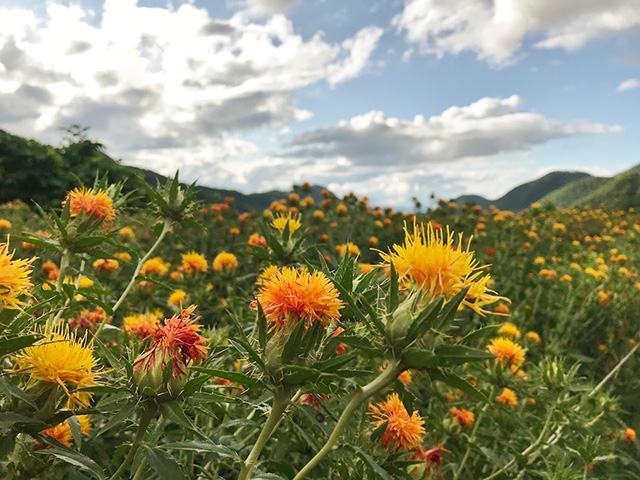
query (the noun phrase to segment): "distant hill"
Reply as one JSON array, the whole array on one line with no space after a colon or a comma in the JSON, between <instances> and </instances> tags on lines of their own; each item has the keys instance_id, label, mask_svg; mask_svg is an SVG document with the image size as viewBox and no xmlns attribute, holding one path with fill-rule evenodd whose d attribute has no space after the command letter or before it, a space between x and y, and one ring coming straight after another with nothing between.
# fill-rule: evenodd
<instances>
[{"instance_id":1,"label":"distant hill","mask_svg":"<svg viewBox=\"0 0 640 480\"><path fill-rule=\"evenodd\" d=\"M569 183L555 190L541 198L539 202L543 204L548 203L552 204L558 208L568 208L575 205L588 195L598 189L612 179L605 177L586 176Z\"/></svg>"},{"instance_id":2,"label":"distant hill","mask_svg":"<svg viewBox=\"0 0 640 480\"><path fill-rule=\"evenodd\" d=\"M582 206L594 208L604 204L614 208L627 209L631 207L640 207L640 165L638 165L609 179L598 188L588 193L576 202L574 206Z\"/></svg>"},{"instance_id":3,"label":"distant hill","mask_svg":"<svg viewBox=\"0 0 640 480\"><path fill-rule=\"evenodd\" d=\"M490 205L494 205L502 210L509 210L517 212L526 208L551 193L576 181L594 177L584 172L552 172L536 180L519 185L501 197L495 200L489 200L477 195L464 195L454 200L460 204L471 202L484 207Z\"/></svg>"},{"instance_id":4,"label":"distant hill","mask_svg":"<svg viewBox=\"0 0 640 480\"><path fill-rule=\"evenodd\" d=\"M63 147L50 146L0 130L0 203L20 199L30 204L34 201L45 207L59 206L67 191L78 186L79 181L85 184L92 184L97 171L103 174L108 172L110 181L115 182L127 180L125 191L139 188L142 181L155 185L157 180L164 184L166 177L151 171L123 165L105 153L103 145L87 139L84 135L84 130L76 128L70 132L71 138ZM291 192L272 191L247 195L236 191L197 186L197 197L205 203L221 202L224 197L233 197L240 210L261 210L269 207L271 202L286 197ZM321 200L322 187L313 185L309 194L317 201Z\"/></svg>"}]
</instances>

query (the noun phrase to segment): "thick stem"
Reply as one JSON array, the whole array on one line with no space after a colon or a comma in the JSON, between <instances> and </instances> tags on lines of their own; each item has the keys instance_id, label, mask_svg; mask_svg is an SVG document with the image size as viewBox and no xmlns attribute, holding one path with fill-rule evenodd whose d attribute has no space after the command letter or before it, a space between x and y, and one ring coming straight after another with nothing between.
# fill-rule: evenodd
<instances>
[{"instance_id":1,"label":"thick stem","mask_svg":"<svg viewBox=\"0 0 640 480\"><path fill-rule=\"evenodd\" d=\"M114 313L122 304L130 292L135 283L135 281L144 263L152 254L165 237L169 230L171 225L171 220L165 220L164 222L162 231L154 243L144 256L139 260L132 276L127 286L119 298L114 305L112 309ZM94 335L96 338L101 333L107 320L106 316L100 324Z\"/></svg>"},{"instance_id":2,"label":"thick stem","mask_svg":"<svg viewBox=\"0 0 640 480\"><path fill-rule=\"evenodd\" d=\"M337 443L349 420L352 415L366 399L378 392L390 384L402 371L398 361L392 359L383 372L371 382L358 391L354 393L351 399L345 408L340 417L327 441L321 449L300 471L294 478L294 480L301 480L307 475L330 453Z\"/></svg>"},{"instance_id":3,"label":"thick stem","mask_svg":"<svg viewBox=\"0 0 640 480\"><path fill-rule=\"evenodd\" d=\"M266 443L269 439L277 426L289 403L289 390L280 388L274 392L274 396L272 408L266 423L264 424L261 432L246 460L241 470L238 480L249 480L252 472Z\"/></svg>"},{"instance_id":4,"label":"thick stem","mask_svg":"<svg viewBox=\"0 0 640 480\"><path fill-rule=\"evenodd\" d=\"M126 469L133 459L138 449L142 443L146 434L147 428L156 411L156 406L148 403L146 403L141 407L139 424L131 448L128 453L123 462L110 479L111 480L117 480L126 470Z\"/></svg>"}]
</instances>

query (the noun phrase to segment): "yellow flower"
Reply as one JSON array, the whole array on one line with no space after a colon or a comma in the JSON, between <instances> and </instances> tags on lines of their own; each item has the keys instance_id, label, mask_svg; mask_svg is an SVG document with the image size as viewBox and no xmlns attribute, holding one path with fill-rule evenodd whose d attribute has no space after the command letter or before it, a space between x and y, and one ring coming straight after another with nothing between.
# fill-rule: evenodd
<instances>
[{"instance_id":1,"label":"yellow flower","mask_svg":"<svg viewBox=\"0 0 640 480\"><path fill-rule=\"evenodd\" d=\"M70 213L72 217L76 217L83 213L91 218L95 221L102 221L104 226L108 226L115 218L115 212L113 206L113 201L105 191L101 189L97 190L84 188L80 189L75 189L67 194L66 198L63 202L63 208L69 202Z\"/></svg>"},{"instance_id":2,"label":"yellow flower","mask_svg":"<svg viewBox=\"0 0 640 480\"><path fill-rule=\"evenodd\" d=\"M161 257L157 256L149 259L144 262L140 272L141 275L147 275L150 273L156 273L160 275L164 275L168 272L170 265L169 263L165 263Z\"/></svg>"},{"instance_id":3,"label":"yellow flower","mask_svg":"<svg viewBox=\"0 0 640 480\"><path fill-rule=\"evenodd\" d=\"M514 365L519 366L523 364L525 360L525 351L520 345L507 338L493 338L487 348L488 351L496 356L496 363L500 363L504 364L508 362Z\"/></svg>"},{"instance_id":4,"label":"yellow flower","mask_svg":"<svg viewBox=\"0 0 640 480\"><path fill-rule=\"evenodd\" d=\"M131 256L128 252L116 252L113 256L123 261L127 262L131 261L132 257Z\"/></svg>"},{"instance_id":5,"label":"yellow flower","mask_svg":"<svg viewBox=\"0 0 640 480\"><path fill-rule=\"evenodd\" d=\"M180 289L176 289L175 291L171 293L168 299L168 304L177 306L181 305L186 297L186 293L184 290Z\"/></svg>"},{"instance_id":6,"label":"yellow flower","mask_svg":"<svg viewBox=\"0 0 640 480\"><path fill-rule=\"evenodd\" d=\"M23 295L31 295L30 290L33 286L30 279L32 271L32 264L36 257L29 259L13 259L14 252L8 253L8 244L0 244L0 309L4 308L11 309L20 309L20 305L26 304L18 298Z\"/></svg>"},{"instance_id":7,"label":"yellow flower","mask_svg":"<svg viewBox=\"0 0 640 480\"><path fill-rule=\"evenodd\" d=\"M310 324L313 320L321 322L325 326L339 319L340 315L339 310L344 307L339 298L339 293L325 274L318 271L311 273L305 269L298 270L290 267L284 267L271 278L265 281L256 298L260 304L268 321L275 324L276 329L282 327L289 323L303 319Z\"/></svg>"},{"instance_id":8,"label":"yellow flower","mask_svg":"<svg viewBox=\"0 0 640 480\"><path fill-rule=\"evenodd\" d=\"M411 384L413 380L412 375L410 370L406 370L404 371L398 375L398 379L403 385L407 386Z\"/></svg>"},{"instance_id":9,"label":"yellow flower","mask_svg":"<svg viewBox=\"0 0 640 480\"><path fill-rule=\"evenodd\" d=\"M541 341L540 335L537 332L533 331L529 331L528 333L527 331L526 337L536 343L540 343Z\"/></svg>"},{"instance_id":10,"label":"yellow flower","mask_svg":"<svg viewBox=\"0 0 640 480\"><path fill-rule=\"evenodd\" d=\"M506 322L499 328L498 332L512 338L519 338L521 337L521 333L519 329L512 323L508 322Z\"/></svg>"},{"instance_id":11,"label":"yellow flower","mask_svg":"<svg viewBox=\"0 0 640 480\"><path fill-rule=\"evenodd\" d=\"M516 407L518 403L517 395L514 391L508 388L504 388L501 394L496 397L496 401L508 405L512 408Z\"/></svg>"},{"instance_id":12,"label":"yellow flower","mask_svg":"<svg viewBox=\"0 0 640 480\"><path fill-rule=\"evenodd\" d=\"M569 283L570 283L574 280L573 279L570 275L566 274L563 274L559 279L560 282Z\"/></svg>"},{"instance_id":13,"label":"yellow flower","mask_svg":"<svg viewBox=\"0 0 640 480\"><path fill-rule=\"evenodd\" d=\"M358 246L348 241L346 244L337 245L335 248L336 252L342 257L347 253L351 256L351 255L356 256L362 254Z\"/></svg>"},{"instance_id":14,"label":"yellow flower","mask_svg":"<svg viewBox=\"0 0 640 480\"><path fill-rule=\"evenodd\" d=\"M0 229L10 229L12 226L11 222L9 220L5 219L0 219Z\"/></svg>"},{"instance_id":15,"label":"yellow flower","mask_svg":"<svg viewBox=\"0 0 640 480\"><path fill-rule=\"evenodd\" d=\"M292 234L302 226L301 221L301 214L293 215L290 212L285 215L284 214L280 214L275 218L271 224L271 226L278 230L278 231L283 232L288 224L289 232Z\"/></svg>"},{"instance_id":16,"label":"yellow flower","mask_svg":"<svg viewBox=\"0 0 640 480\"><path fill-rule=\"evenodd\" d=\"M238 267L239 263L237 258L234 254L226 252L221 252L214 258L213 263L213 269L220 272L232 270Z\"/></svg>"},{"instance_id":17,"label":"yellow flower","mask_svg":"<svg viewBox=\"0 0 640 480\"><path fill-rule=\"evenodd\" d=\"M341 203L338 204L336 208L336 212L339 214L342 214L347 212L348 208L345 204L341 202Z\"/></svg>"},{"instance_id":18,"label":"yellow flower","mask_svg":"<svg viewBox=\"0 0 640 480\"><path fill-rule=\"evenodd\" d=\"M470 250L470 241L464 249L462 233L458 237L458 246L454 245L454 234L447 229L446 235L441 228L435 232L430 222L426 228L423 223L419 227L414 223L414 233L409 233L405 224L405 241L403 245L394 245L388 253L380 252L382 259L389 264L393 263L400 281L407 285L414 285L433 296L453 297L464 288L469 288L464 304L480 314L490 313L481 308L502 299L487 287L491 279L489 274L482 276L484 267L480 266Z\"/></svg>"},{"instance_id":19,"label":"yellow flower","mask_svg":"<svg viewBox=\"0 0 640 480\"><path fill-rule=\"evenodd\" d=\"M182 268L186 274L192 274L196 272L206 272L208 269L208 264L206 259L204 255L197 253L192 251L182 255Z\"/></svg>"},{"instance_id":20,"label":"yellow flower","mask_svg":"<svg viewBox=\"0 0 640 480\"><path fill-rule=\"evenodd\" d=\"M313 217L317 219L324 219L325 215L323 211L321 210L315 210L313 214Z\"/></svg>"},{"instance_id":21,"label":"yellow flower","mask_svg":"<svg viewBox=\"0 0 640 480\"><path fill-rule=\"evenodd\" d=\"M262 285L267 281L271 279L276 275L278 271L278 267L275 265L270 265L264 269L259 275L256 282L258 285Z\"/></svg>"},{"instance_id":22,"label":"yellow flower","mask_svg":"<svg viewBox=\"0 0 640 480\"><path fill-rule=\"evenodd\" d=\"M554 223L552 228L554 232L566 232L566 226L562 223Z\"/></svg>"},{"instance_id":23,"label":"yellow flower","mask_svg":"<svg viewBox=\"0 0 640 480\"><path fill-rule=\"evenodd\" d=\"M374 418L373 425L379 427L386 423L386 428L381 438L382 445L395 452L400 448L406 451L411 451L421 444L425 433L424 421L416 410L410 416L396 392L387 396L386 401L380 402L376 405L370 404L368 414Z\"/></svg>"},{"instance_id":24,"label":"yellow flower","mask_svg":"<svg viewBox=\"0 0 640 480\"><path fill-rule=\"evenodd\" d=\"M93 355L93 341L88 341L86 335L82 338L78 338L75 333L70 331L68 324L59 323L55 325L47 324L44 329L44 338L32 346L26 348L12 358L15 366L11 373L30 374L29 383L44 382L60 385L68 397L67 407L73 410L88 407L92 396L90 392L71 392L68 388L68 384L81 388L99 385L96 379L103 372L94 370L97 366L97 361Z\"/></svg>"},{"instance_id":25,"label":"yellow flower","mask_svg":"<svg viewBox=\"0 0 640 480\"><path fill-rule=\"evenodd\" d=\"M544 257L539 256L535 258L534 263L534 264L538 265L542 265L546 263L546 261Z\"/></svg>"},{"instance_id":26,"label":"yellow flower","mask_svg":"<svg viewBox=\"0 0 640 480\"><path fill-rule=\"evenodd\" d=\"M131 239L135 239L135 234L131 228L127 226L124 226L126 227L122 227L119 231L119 234L124 237L127 237Z\"/></svg>"}]
</instances>

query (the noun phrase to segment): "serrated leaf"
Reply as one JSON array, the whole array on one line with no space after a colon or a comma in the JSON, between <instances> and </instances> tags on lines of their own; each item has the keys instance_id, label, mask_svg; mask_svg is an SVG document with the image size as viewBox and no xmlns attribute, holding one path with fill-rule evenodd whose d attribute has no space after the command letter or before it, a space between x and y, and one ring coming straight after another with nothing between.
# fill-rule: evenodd
<instances>
[{"instance_id":1,"label":"serrated leaf","mask_svg":"<svg viewBox=\"0 0 640 480\"><path fill-rule=\"evenodd\" d=\"M174 450L194 451L201 453L214 453L222 457L238 460L239 458L236 452L225 446L221 445L205 440L193 440L187 441L174 442L162 445L159 447Z\"/></svg>"},{"instance_id":2,"label":"serrated leaf","mask_svg":"<svg viewBox=\"0 0 640 480\"><path fill-rule=\"evenodd\" d=\"M101 435L105 432L118 425L125 421L127 419L132 417L138 405L137 399L130 399L120 407L115 414L108 420L106 424L101 427L96 433L96 437Z\"/></svg>"},{"instance_id":3,"label":"serrated leaf","mask_svg":"<svg viewBox=\"0 0 640 480\"><path fill-rule=\"evenodd\" d=\"M153 448L145 444L143 448L144 453L151 467L156 473L160 479L172 480L187 479L183 471L179 464L171 456L157 448Z\"/></svg>"},{"instance_id":4,"label":"serrated leaf","mask_svg":"<svg viewBox=\"0 0 640 480\"><path fill-rule=\"evenodd\" d=\"M0 392L6 396L12 396L26 403L34 408L38 408L36 404L31 397L18 387L9 381L4 379L5 378L0 377Z\"/></svg>"}]
</instances>

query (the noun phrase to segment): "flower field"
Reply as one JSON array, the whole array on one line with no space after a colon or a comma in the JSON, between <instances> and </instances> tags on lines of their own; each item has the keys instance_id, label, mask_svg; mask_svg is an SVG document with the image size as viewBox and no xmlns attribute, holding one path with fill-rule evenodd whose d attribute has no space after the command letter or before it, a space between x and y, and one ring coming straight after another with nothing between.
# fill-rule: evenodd
<instances>
[{"instance_id":1,"label":"flower field","mask_svg":"<svg viewBox=\"0 0 640 480\"><path fill-rule=\"evenodd\" d=\"M327 191L314 200L306 183L264 212L240 212L230 198L211 205L196 203L193 188L181 187L176 179L123 196L121 186L99 181L93 187L73 190L52 210L33 209L21 203L0 205L0 358L0 477L8 479L304 479L640 479L640 447L634 430L640 428L640 300L640 217L632 210L559 210L535 204L519 214L440 201L436 209L408 214L369 205L367 199L349 195L340 200Z\"/></svg>"}]
</instances>

